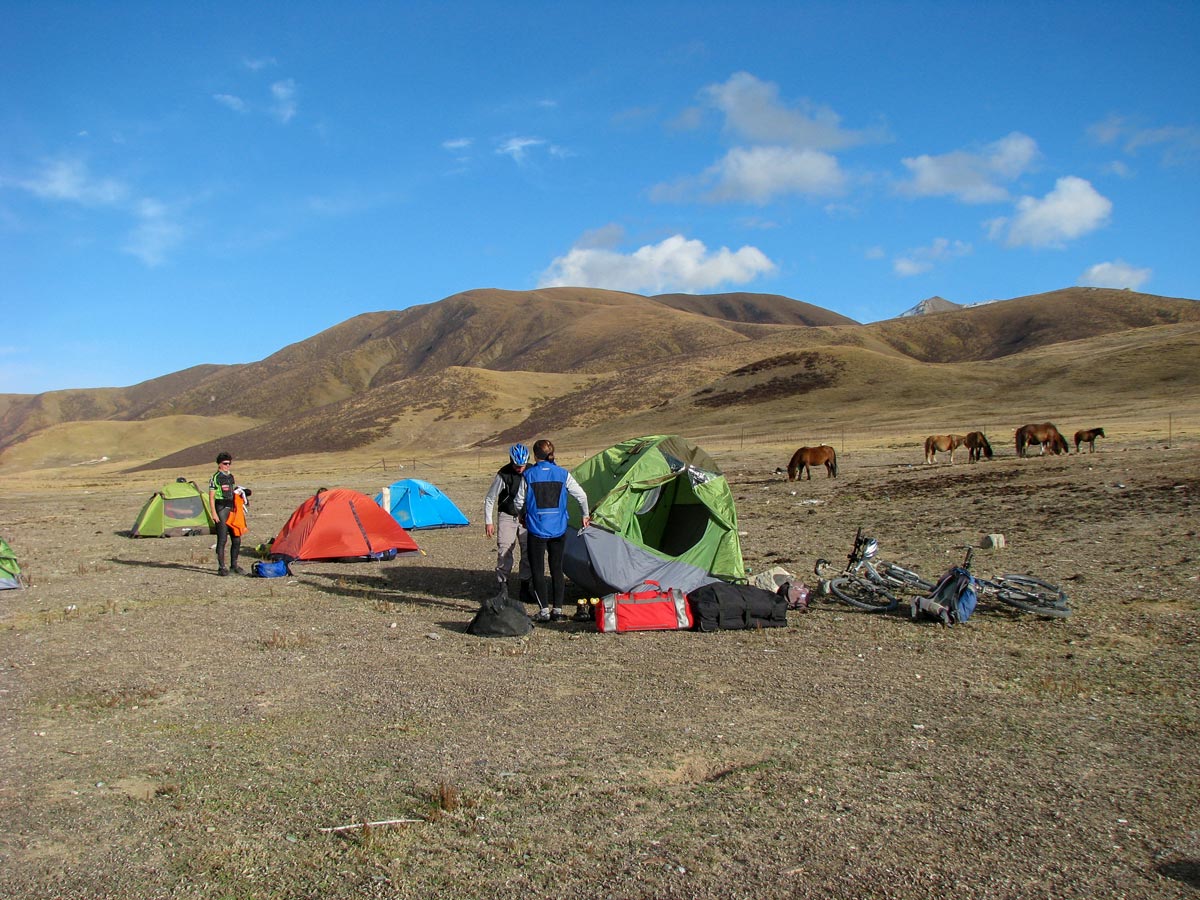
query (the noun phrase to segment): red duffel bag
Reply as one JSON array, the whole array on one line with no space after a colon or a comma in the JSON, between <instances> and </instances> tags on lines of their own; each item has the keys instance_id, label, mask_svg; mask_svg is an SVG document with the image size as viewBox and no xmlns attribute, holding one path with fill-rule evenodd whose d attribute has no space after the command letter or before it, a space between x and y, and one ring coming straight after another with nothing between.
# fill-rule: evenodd
<instances>
[{"instance_id":1,"label":"red duffel bag","mask_svg":"<svg viewBox=\"0 0 1200 900\"><path fill-rule=\"evenodd\" d=\"M600 632L622 632L656 630L684 630L692 628L693 622L692 613L683 590L675 588L663 589L658 582L646 580L637 590L605 595L596 606L596 625Z\"/></svg>"}]
</instances>

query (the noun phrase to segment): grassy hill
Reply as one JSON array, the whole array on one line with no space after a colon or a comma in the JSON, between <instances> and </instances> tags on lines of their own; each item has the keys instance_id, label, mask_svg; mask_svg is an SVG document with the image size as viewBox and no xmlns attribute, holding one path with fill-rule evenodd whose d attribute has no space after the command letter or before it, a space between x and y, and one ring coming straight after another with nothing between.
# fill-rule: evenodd
<instances>
[{"instance_id":1,"label":"grassy hill","mask_svg":"<svg viewBox=\"0 0 1200 900\"><path fill-rule=\"evenodd\" d=\"M645 432L728 433L743 428L818 429L839 421L911 423L963 430L961 425L1123 404L1132 408L1199 395L1200 303L1117 290L1077 288L866 325L783 296L748 294L642 296L595 289L557 288L539 291L476 290L401 311L364 313L252 364L197 367L127 388L54 392L0 402L0 470L59 465L105 456L137 469L207 464L220 447L258 459L372 448L428 452L531 439L541 434L576 435L597 442Z\"/></svg>"}]
</instances>

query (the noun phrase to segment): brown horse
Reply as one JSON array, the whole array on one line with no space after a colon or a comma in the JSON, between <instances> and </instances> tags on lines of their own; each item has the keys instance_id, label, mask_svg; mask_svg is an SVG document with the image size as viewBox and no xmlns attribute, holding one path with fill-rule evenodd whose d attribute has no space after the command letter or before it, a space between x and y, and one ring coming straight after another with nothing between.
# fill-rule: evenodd
<instances>
[{"instance_id":1,"label":"brown horse","mask_svg":"<svg viewBox=\"0 0 1200 900\"><path fill-rule=\"evenodd\" d=\"M788 465L788 477L790 482L807 475L810 481L812 478L810 466L825 465L828 477L837 477L836 453L833 447L828 445L821 445L816 447L802 447L796 450Z\"/></svg>"},{"instance_id":2,"label":"brown horse","mask_svg":"<svg viewBox=\"0 0 1200 900\"><path fill-rule=\"evenodd\" d=\"M1049 422L1038 424L1027 424L1017 429L1015 437L1016 449L1018 457L1026 457L1026 447L1032 444L1040 444L1040 455L1044 455L1047 448L1057 455L1061 453L1069 453L1069 446L1055 425Z\"/></svg>"},{"instance_id":3,"label":"brown horse","mask_svg":"<svg viewBox=\"0 0 1200 900\"><path fill-rule=\"evenodd\" d=\"M956 434L947 434L945 435L930 435L925 442L925 462L930 465L936 461L936 452L948 452L950 456L950 465L954 464L954 451L964 443L965 436Z\"/></svg>"},{"instance_id":4,"label":"brown horse","mask_svg":"<svg viewBox=\"0 0 1200 900\"><path fill-rule=\"evenodd\" d=\"M967 434L964 439L964 445L968 448L969 454L969 462L977 462L983 457L993 459L993 450L984 433L980 431L974 431Z\"/></svg>"},{"instance_id":5,"label":"brown horse","mask_svg":"<svg viewBox=\"0 0 1200 900\"><path fill-rule=\"evenodd\" d=\"M1105 437L1105 435L1103 427L1077 431L1074 436L1074 441L1076 453L1079 453L1081 444L1086 442L1089 446L1089 452L1094 453L1094 443L1096 438Z\"/></svg>"}]
</instances>

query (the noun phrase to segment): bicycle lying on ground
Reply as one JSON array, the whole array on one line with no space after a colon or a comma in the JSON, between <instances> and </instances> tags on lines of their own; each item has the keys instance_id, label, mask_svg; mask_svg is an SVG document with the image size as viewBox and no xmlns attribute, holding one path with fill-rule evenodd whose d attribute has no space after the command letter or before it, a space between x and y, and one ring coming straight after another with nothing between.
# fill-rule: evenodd
<instances>
[{"instance_id":1,"label":"bicycle lying on ground","mask_svg":"<svg viewBox=\"0 0 1200 900\"><path fill-rule=\"evenodd\" d=\"M992 597L1014 608L1041 616L1055 618L1065 618L1071 614L1066 593L1061 588L1031 575L1009 574L984 578L970 571L975 548L967 547L965 557L961 567L971 573L974 580L976 593L981 598Z\"/></svg>"},{"instance_id":2,"label":"bicycle lying on ground","mask_svg":"<svg viewBox=\"0 0 1200 900\"><path fill-rule=\"evenodd\" d=\"M848 604L864 611L879 612L895 610L901 602L895 593L914 593L927 594L935 590L935 585L915 572L893 563L875 559L879 549L878 540L863 535L861 526L857 532L845 569L838 575L828 560L817 559L813 572L826 582L831 593Z\"/></svg>"},{"instance_id":3,"label":"bicycle lying on ground","mask_svg":"<svg viewBox=\"0 0 1200 900\"><path fill-rule=\"evenodd\" d=\"M826 583L830 593L852 606L864 611L879 612L895 610L902 602L897 595L931 596L937 585L910 569L876 558L880 547L876 539L864 536L860 526L845 568L839 574L826 559L817 559L813 572ZM1065 592L1057 586L1031 575L1008 574L984 578L972 572L977 594L981 599L990 597L1014 608L1046 617L1063 618L1071 615ZM969 572L975 550L968 546L962 568Z\"/></svg>"}]
</instances>

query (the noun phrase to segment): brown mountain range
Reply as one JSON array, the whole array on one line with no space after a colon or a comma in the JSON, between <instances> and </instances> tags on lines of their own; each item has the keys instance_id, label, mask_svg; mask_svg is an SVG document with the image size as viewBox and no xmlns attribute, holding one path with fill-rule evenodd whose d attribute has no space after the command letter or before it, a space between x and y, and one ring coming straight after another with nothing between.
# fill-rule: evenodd
<instances>
[{"instance_id":1,"label":"brown mountain range","mask_svg":"<svg viewBox=\"0 0 1200 900\"><path fill-rule=\"evenodd\" d=\"M549 435L582 434L595 441L663 430L710 433L755 424L789 430L869 414L893 422L939 410L975 421L1031 410L1131 408L1151 398L1199 395L1200 302L1106 289L1072 288L978 306L863 325L819 307L775 295L745 294L643 296L595 289L558 288L536 291L473 290L403 311L364 313L255 363L235 366L199 366L129 387L0 396L0 468L66 465L93 451L142 469L206 464L220 445L244 458L264 459L374 447L433 451Z\"/></svg>"}]
</instances>

